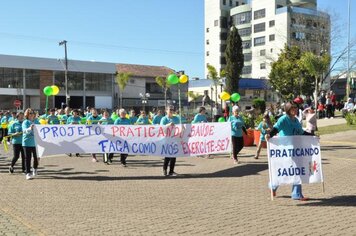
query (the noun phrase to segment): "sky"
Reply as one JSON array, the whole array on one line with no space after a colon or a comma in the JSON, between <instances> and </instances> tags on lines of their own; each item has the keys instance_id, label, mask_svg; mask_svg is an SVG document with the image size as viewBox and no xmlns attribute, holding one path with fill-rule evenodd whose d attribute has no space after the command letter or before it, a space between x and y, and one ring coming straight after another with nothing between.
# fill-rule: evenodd
<instances>
[{"instance_id":1,"label":"sky","mask_svg":"<svg viewBox=\"0 0 356 236\"><path fill-rule=\"evenodd\" d=\"M67 39L68 59L107 62L167 66L177 71L184 70L187 75L194 77L204 78L204 0L73 0L51 1L47 0L1 0L0 5L0 54L52 58L64 58L64 47L57 44L61 41ZM333 13L346 34L348 0L331 1L327 0L318 0L319 8ZM352 37L356 39L356 17L352 16ZM338 44L347 46L346 35ZM353 12L356 12L356 0L351 0Z\"/></svg>"}]
</instances>

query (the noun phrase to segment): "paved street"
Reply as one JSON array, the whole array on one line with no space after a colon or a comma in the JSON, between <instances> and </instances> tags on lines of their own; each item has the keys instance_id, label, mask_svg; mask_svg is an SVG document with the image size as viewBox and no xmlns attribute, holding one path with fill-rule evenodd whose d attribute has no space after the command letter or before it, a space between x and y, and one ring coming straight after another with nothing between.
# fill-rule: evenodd
<instances>
[{"instance_id":1,"label":"paved street","mask_svg":"<svg viewBox=\"0 0 356 236\"><path fill-rule=\"evenodd\" d=\"M216 156L212 159L200 158L186 158L178 159L176 169L181 174L177 177L162 177L162 158L152 157L129 156L127 168L121 167L116 159L112 165L106 165L101 161L93 164L89 155L78 157L70 157L63 155L44 158L40 162L39 176L34 180L26 181L25 176L16 169L14 174L8 174L9 159L10 153L4 153L2 146L0 150L0 235L356 235L356 153L356 131L349 131L331 135L325 135L321 137L325 193L322 193L322 186L318 184L303 186L303 193L311 200L304 202L291 200L289 196L291 187L287 186L280 187L277 198L272 202L267 186L268 178L268 168L265 152L258 161L253 159L255 147L244 148L241 153L241 164L235 166L229 156Z\"/></svg>"}]
</instances>

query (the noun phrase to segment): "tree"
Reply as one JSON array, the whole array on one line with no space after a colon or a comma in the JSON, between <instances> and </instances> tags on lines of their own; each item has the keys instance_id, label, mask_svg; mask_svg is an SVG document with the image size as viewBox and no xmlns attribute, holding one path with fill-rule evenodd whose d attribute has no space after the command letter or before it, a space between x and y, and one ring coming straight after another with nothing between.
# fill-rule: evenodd
<instances>
[{"instance_id":1,"label":"tree","mask_svg":"<svg viewBox=\"0 0 356 236\"><path fill-rule=\"evenodd\" d=\"M285 47L280 54L278 60L272 63L271 67L271 71L269 75L270 80L269 81L275 90L278 90L281 95L282 99L287 100L292 100L297 95L302 94L309 95L311 86L313 88L313 80L311 80L309 75L299 67L299 60L302 54L300 48L296 46L288 47L290 46L285 45Z\"/></svg>"},{"instance_id":2,"label":"tree","mask_svg":"<svg viewBox=\"0 0 356 236\"><path fill-rule=\"evenodd\" d=\"M170 87L170 85L165 78L159 77L159 76L155 78L156 83L163 89L165 102L165 107L167 107L167 92Z\"/></svg>"},{"instance_id":3,"label":"tree","mask_svg":"<svg viewBox=\"0 0 356 236\"><path fill-rule=\"evenodd\" d=\"M314 95L315 107L317 107L317 100L319 89L321 85L324 78L324 74L329 71L328 70L330 66L331 58L329 54L316 55L311 52L305 52L300 59L299 64L300 67L306 70L308 74L315 78L314 87L315 88Z\"/></svg>"},{"instance_id":4,"label":"tree","mask_svg":"<svg viewBox=\"0 0 356 236\"><path fill-rule=\"evenodd\" d=\"M120 102L119 107L123 107L122 97L123 91L124 91L129 80L131 76L131 73L127 73L123 72L122 73L118 73L116 76L116 81L120 89Z\"/></svg>"},{"instance_id":5,"label":"tree","mask_svg":"<svg viewBox=\"0 0 356 236\"><path fill-rule=\"evenodd\" d=\"M192 92L194 91L188 91L188 97L192 99L194 106L194 110L196 107L196 101L199 96L199 94L197 93Z\"/></svg>"},{"instance_id":6,"label":"tree","mask_svg":"<svg viewBox=\"0 0 356 236\"><path fill-rule=\"evenodd\" d=\"M244 58L241 38L235 26L234 25L228 35L227 42L227 46L225 52L226 62L226 66L225 70L226 74L226 81L225 88L227 92L231 94L237 92L239 88L239 80L242 73L242 69L244 65Z\"/></svg>"},{"instance_id":7,"label":"tree","mask_svg":"<svg viewBox=\"0 0 356 236\"><path fill-rule=\"evenodd\" d=\"M215 91L215 104L217 104L217 91L218 85L222 82L222 78L224 75L224 71L223 69L220 73L220 77L219 77L215 67L211 65L208 64L207 66L208 72L208 79L210 79L214 82L213 83Z\"/></svg>"}]
</instances>

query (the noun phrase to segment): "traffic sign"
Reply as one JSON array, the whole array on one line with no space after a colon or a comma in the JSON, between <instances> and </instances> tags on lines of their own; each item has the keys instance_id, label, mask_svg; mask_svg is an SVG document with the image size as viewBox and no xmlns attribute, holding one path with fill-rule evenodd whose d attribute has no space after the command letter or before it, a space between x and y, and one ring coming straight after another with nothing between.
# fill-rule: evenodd
<instances>
[{"instance_id":1,"label":"traffic sign","mask_svg":"<svg viewBox=\"0 0 356 236\"><path fill-rule=\"evenodd\" d=\"M20 108L20 107L22 103L21 100L17 99L13 101L15 102L13 104L16 108Z\"/></svg>"}]
</instances>

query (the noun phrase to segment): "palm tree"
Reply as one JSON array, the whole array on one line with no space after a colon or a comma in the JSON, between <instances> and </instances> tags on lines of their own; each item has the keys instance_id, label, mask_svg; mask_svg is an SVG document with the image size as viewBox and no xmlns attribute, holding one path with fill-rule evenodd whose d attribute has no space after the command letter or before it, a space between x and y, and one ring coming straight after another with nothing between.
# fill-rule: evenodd
<instances>
[{"instance_id":1,"label":"palm tree","mask_svg":"<svg viewBox=\"0 0 356 236\"><path fill-rule=\"evenodd\" d=\"M199 94L197 93L192 92L194 91L188 91L188 93L187 93L189 98L191 98L194 104L194 111L196 107L196 101L199 96Z\"/></svg>"},{"instance_id":2,"label":"palm tree","mask_svg":"<svg viewBox=\"0 0 356 236\"><path fill-rule=\"evenodd\" d=\"M131 73L127 73L121 72L123 73L118 73L116 76L116 81L120 89L120 98L119 107L123 107L122 100L122 95L131 76Z\"/></svg>"},{"instance_id":3,"label":"palm tree","mask_svg":"<svg viewBox=\"0 0 356 236\"><path fill-rule=\"evenodd\" d=\"M208 64L207 66L208 72L208 79L211 79L213 82L214 87L215 91L215 104L217 104L217 88L221 81L221 77L224 77L225 75L225 70L221 70L220 75L220 77L219 77L215 67L211 65Z\"/></svg>"},{"instance_id":4,"label":"palm tree","mask_svg":"<svg viewBox=\"0 0 356 236\"><path fill-rule=\"evenodd\" d=\"M170 87L170 85L165 78L159 77L159 76L155 78L156 83L162 88L164 92L165 106L166 108L167 106L167 92Z\"/></svg>"}]
</instances>

